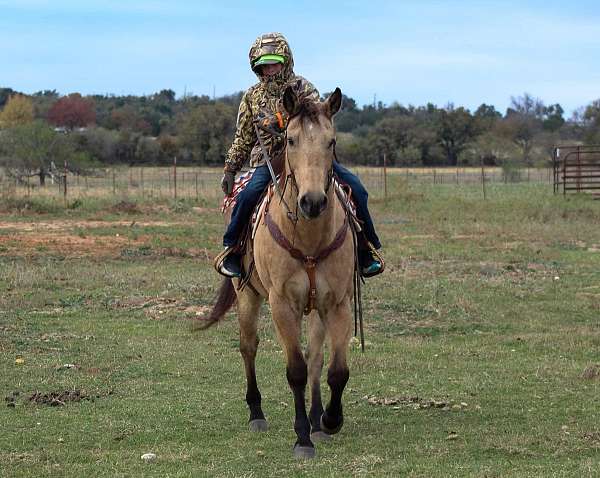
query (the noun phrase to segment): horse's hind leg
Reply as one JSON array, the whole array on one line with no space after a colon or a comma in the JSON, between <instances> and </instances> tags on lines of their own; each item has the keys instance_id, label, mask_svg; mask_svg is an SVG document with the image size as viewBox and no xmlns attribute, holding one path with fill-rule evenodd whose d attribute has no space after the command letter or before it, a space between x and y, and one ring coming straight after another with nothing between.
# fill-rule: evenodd
<instances>
[{"instance_id":1,"label":"horse's hind leg","mask_svg":"<svg viewBox=\"0 0 600 478\"><path fill-rule=\"evenodd\" d=\"M329 434L335 434L340 430L343 424L342 398L342 394L349 377L346 355L352 331L352 321L349 301L348 297L334 309L329 312L325 321L326 327L330 340L330 347L331 355L329 364L327 381L331 390L331 398L320 420L322 430Z\"/></svg>"},{"instance_id":2,"label":"horse's hind leg","mask_svg":"<svg viewBox=\"0 0 600 478\"><path fill-rule=\"evenodd\" d=\"M271 306L273 319L279 340L285 352L287 364L286 372L288 383L293 393L295 408L295 414L294 429L297 436L297 440L294 446L294 455L298 458L311 458L315 456L314 446L310 437L310 423L306 412L305 393L308 375L307 366L300 343L302 312L293 310L285 299L272 292L269 298Z\"/></svg>"},{"instance_id":3,"label":"horse's hind leg","mask_svg":"<svg viewBox=\"0 0 600 478\"><path fill-rule=\"evenodd\" d=\"M325 335L325 328L321 319L316 312L312 312L308 320L308 379L310 384L311 394L311 406L309 416L311 427L311 440L316 441L330 438L321 429L320 420L324 411L322 403L320 386L323 363L323 346Z\"/></svg>"},{"instance_id":4,"label":"horse's hind leg","mask_svg":"<svg viewBox=\"0 0 600 478\"><path fill-rule=\"evenodd\" d=\"M257 333L258 315L262 298L256 295L251 289L245 288L238 296L238 318L240 330L240 351L244 361L247 385L246 401L250 410L249 427L251 431L265 431L269 428L261 407L261 395L258 389L255 368L255 359L259 342Z\"/></svg>"}]
</instances>

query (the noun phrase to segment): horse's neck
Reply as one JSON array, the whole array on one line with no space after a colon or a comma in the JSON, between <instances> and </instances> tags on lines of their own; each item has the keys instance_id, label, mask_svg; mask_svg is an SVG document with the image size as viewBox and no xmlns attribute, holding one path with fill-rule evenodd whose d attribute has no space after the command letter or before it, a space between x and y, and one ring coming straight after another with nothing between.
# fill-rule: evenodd
<instances>
[{"instance_id":1,"label":"horse's neck","mask_svg":"<svg viewBox=\"0 0 600 478\"><path fill-rule=\"evenodd\" d=\"M271 213L281 230L294 246L309 255L317 253L332 242L338 230L343 225L344 214L335 193L335 188L332 183L328 191L328 206L318 218L309 220L304 218L299 211L297 191L295 185L289 180L283 194L285 203L276 196L272 199ZM286 203L292 215L297 217L297 222L289 219ZM286 170L285 175L289 174Z\"/></svg>"}]
</instances>

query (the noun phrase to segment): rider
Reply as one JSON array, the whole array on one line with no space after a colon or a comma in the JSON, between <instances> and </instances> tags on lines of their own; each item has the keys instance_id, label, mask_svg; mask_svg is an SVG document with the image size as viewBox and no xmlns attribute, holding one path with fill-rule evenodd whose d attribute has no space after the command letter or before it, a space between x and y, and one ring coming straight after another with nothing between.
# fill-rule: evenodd
<instances>
[{"instance_id":1,"label":"rider","mask_svg":"<svg viewBox=\"0 0 600 478\"><path fill-rule=\"evenodd\" d=\"M286 125L288 116L282 105L282 97L287 86L292 86L299 98L309 97L319 101L319 92L309 81L293 72L293 57L288 42L281 33L268 33L257 38L250 49L249 56L251 68L260 80L243 94L239 108L235 137L225 159L224 175L221 183L224 194L230 195L233 189L235 177L249 157L251 166L256 168L249 182L237 198L230 222L223 238L223 243L228 251L219 269L222 274L231 277L241 277L241 256L236 248L242 233L261 195L271 181L270 173L263 157L261 147L257 138L253 122L259 118L277 118ZM349 185L355 202L358 219L362 221L362 227L365 237L375 249L380 249L381 245L374 228L367 206L368 194L358 178L335 160L333 166L334 172L340 181ZM378 274L382 268L382 263L364 243L359 249L359 263L362 275L368 277ZM261 139L273 163L281 162L284 153L285 143L280 136L272 135L260 129Z\"/></svg>"}]
</instances>

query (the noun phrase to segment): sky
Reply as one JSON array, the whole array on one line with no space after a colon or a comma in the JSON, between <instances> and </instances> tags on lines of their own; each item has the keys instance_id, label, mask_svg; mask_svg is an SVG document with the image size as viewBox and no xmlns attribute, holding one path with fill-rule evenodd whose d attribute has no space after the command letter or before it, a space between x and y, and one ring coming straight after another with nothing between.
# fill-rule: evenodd
<instances>
[{"instance_id":1,"label":"sky","mask_svg":"<svg viewBox=\"0 0 600 478\"><path fill-rule=\"evenodd\" d=\"M294 52L295 72L311 80L323 94L338 86L361 105L378 101L419 106L430 102L442 107L449 103L475 110L481 103L492 104L503 113L513 97L527 92L549 104L560 103L568 114L600 97L600 4L599 0L409 1L300 1L274 0L269 2L156 0L31 0L0 1L0 86L28 93L53 88L62 94L148 94L171 88L179 96L188 93L222 96L244 90L257 80L248 65L248 49L256 37L265 32L280 31L286 36Z\"/></svg>"}]
</instances>

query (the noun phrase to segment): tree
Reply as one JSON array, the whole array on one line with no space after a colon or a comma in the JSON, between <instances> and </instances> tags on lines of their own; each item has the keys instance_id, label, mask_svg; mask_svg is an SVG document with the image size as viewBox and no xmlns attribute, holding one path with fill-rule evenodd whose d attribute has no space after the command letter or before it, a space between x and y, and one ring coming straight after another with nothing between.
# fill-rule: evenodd
<instances>
[{"instance_id":1,"label":"tree","mask_svg":"<svg viewBox=\"0 0 600 478\"><path fill-rule=\"evenodd\" d=\"M585 138L586 142L596 144L600 143L600 98L587 105L583 114L583 121L585 132Z\"/></svg>"},{"instance_id":2,"label":"tree","mask_svg":"<svg viewBox=\"0 0 600 478\"><path fill-rule=\"evenodd\" d=\"M507 116L501 123L499 127L499 132L505 137L509 139L518 147L521 154L521 160L523 165L531 165L531 153L536 135L541 129L540 121L533 116L525 115L515 112L511 112Z\"/></svg>"},{"instance_id":3,"label":"tree","mask_svg":"<svg viewBox=\"0 0 600 478\"><path fill-rule=\"evenodd\" d=\"M438 141L445 153L447 158L447 164L453 166L457 166L460 153L464 150L467 145L477 134L474 119L469 112L462 107L454 109L451 105L448 109L440 110L438 115L437 128L437 133Z\"/></svg>"},{"instance_id":4,"label":"tree","mask_svg":"<svg viewBox=\"0 0 600 478\"><path fill-rule=\"evenodd\" d=\"M33 105L30 99L23 95L13 95L8 100L4 108L0 113L0 128L9 128L33 122L34 117L34 110Z\"/></svg>"},{"instance_id":5,"label":"tree","mask_svg":"<svg viewBox=\"0 0 600 478\"><path fill-rule=\"evenodd\" d=\"M194 159L204 164L221 164L234 135L237 110L232 106L217 102L208 104L202 104L180 118L180 141L182 146L190 151Z\"/></svg>"},{"instance_id":6,"label":"tree","mask_svg":"<svg viewBox=\"0 0 600 478\"><path fill-rule=\"evenodd\" d=\"M157 141L153 138L145 137L141 137L138 142L136 146L135 157L137 163L156 163L159 158L160 154L160 146Z\"/></svg>"},{"instance_id":7,"label":"tree","mask_svg":"<svg viewBox=\"0 0 600 478\"><path fill-rule=\"evenodd\" d=\"M489 131L493 128L497 121L501 119L502 117L501 113L497 111L493 105L488 105L483 102L477 109L473 115L477 126L477 130L482 133L488 131Z\"/></svg>"},{"instance_id":8,"label":"tree","mask_svg":"<svg viewBox=\"0 0 600 478\"><path fill-rule=\"evenodd\" d=\"M0 108L4 107L5 105L8 101L11 96L21 94L11 88L0 88Z\"/></svg>"},{"instance_id":9,"label":"tree","mask_svg":"<svg viewBox=\"0 0 600 478\"><path fill-rule=\"evenodd\" d=\"M509 139L497 134L495 131L489 131L478 136L476 140L471 143L465 152L466 159L470 164L478 166L482 164L501 166L503 170L505 177L510 176L510 180L515 178L513 172L515 168L514 160L516 147Z\"/></svg>"},{"instance_id":10,"label":"tree","mask_svg":"<svg viewBox=\"0 0 600 478\"><path fill-rule=\"evenodd\" d=\"M393 166L400 157L402 153L409 145L409 131L413 126L414 122L410 117L397 115L384 118L375 124L368 136L369 143L377 152L380 159L384 153L389 164Z\"/></svg>"},{"instance_id":11,"label":"tree","mask_svg":"<svg viewBox=\"0 0 600 478\"><path fill-rule=\"evenodd\" d=\"M36 118L41 119L47 120L49 110L60 97L59 93L55 90L42 90L44 91L39 91L33 94L31 98L33 102L34 106L35 114Z\"/></svg>"},{"instance_id":12,"label":"tree","mask_svg":"<svg viewBox=\"0 0 600 478\"><path fill-rule=\"evenodd\" d=\"M0 164L10 176L22 182L28 177L38 176L41 186L45 185L45 176L54 174L57 168L52 165L62 165L65 160L70 161L74 158L76 152L69 138L52 130L47 124L41 121L34 122L17 126L0 132L2 136L0 143Z\"/></svg>"},{"instance_id":13,"label":"tree","mask_svg":"<svg viewBox=\"0 0 600 478\"><path fill-rule=\"evenodd\" d=\"M60 98L50 109L48 113L48 119L51 124L67 128L69 130L79 127L85 127L95 123L96 117L95 106L93 100L89 99L85 99L78 93L74 93L68 96Z\"/></svg>"},{"instance_id":14,"label":"tree","mask_svg":"<svg viewBox=\"0 0 600 478\"><path fill-rule=\"evenodd\" d=\"M548 106L544 108L544 118L542 124L544 131L555 132L557 131L564 125L565 121L563 115L564 111L560 104L556 103L556 104Z\"/></svg>"},{"instance_id":15,"label":"tree","mask_svg":"<svg viewBox=\"0 0 600 478\"><path fill-rule=\"evenodd\" d=\"M534 97L526 91L522 96L516 97L511 97L511 105L509 109L521 115L535 118L542 119L544 115L545 106L542 100Z\"/></svg>"},{"instance_id":16,"label":"tree","mask_svg":"<svg viewBox=\"0 0 600 478\"><path fill-rule=\"evenodd\" d=\"M113 110L111 114L111 121L115 128L121 130L125 130L143 133L143 134L147 134L151 132L151 126L148 121L146 121L132 105L125 105L126 106Z\"/></svg>"}]
</instances>

